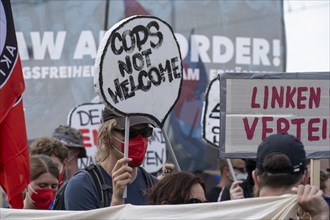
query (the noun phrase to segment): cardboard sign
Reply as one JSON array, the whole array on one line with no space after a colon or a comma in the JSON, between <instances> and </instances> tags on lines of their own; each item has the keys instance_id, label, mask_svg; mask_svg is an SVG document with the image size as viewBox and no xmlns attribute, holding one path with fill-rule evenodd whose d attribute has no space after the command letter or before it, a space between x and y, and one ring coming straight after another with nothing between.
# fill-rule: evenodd
<instances>
[{"instance_id":1,"label":"cardboard sign","mask_svg":"<svg viewBox=\"0 0 330 220\"><path fill-rule=\"evenodd\" d=\"M88 167L87 166L92 163L95 163L94 159L97 149L97 145L98 131L102 115L102 111L105 106L101 103L84 103L73 108L70 112L68 116L68 120L67 124L72 127L79 129L82 134L83 138L83 146L86 148L87 158L81 158L79 162L80 168ZM166 145L164 137L160 128L154 128L153 135L149 139L148 147L143 164L141 165L149 172L156 172L160 170L166 161Z\"/></svg>"},{"instance_id":2,"label":"cardboard sign","mask_svg":"<svg viewBox=\"0 0 330 220\"><path fill-rule=\"evenodd\" d=\"M210 144L211 144L216 147L219 147L220 143L220 88L220 80L219 76L218 76L211 81L207 89L203 109L202 124L203 138Z\"/></svg>"},{"instance_id":3,"label":"cardboard sign","mask_svg":"<svg viewBox=\"0 0 330 220\"><path fill-rule=\"evenodd\" d=\"M94 83L96 91L105 105L123 116L134 115L140 115L145 116L151 119L161 127L170 111L173 107L179 96L183 77L182 61L179 46L172 29L167 23L155 17L149 16L134 16L123 20L112 27L105 35L100 45L95 63L95 72Z\"/></svg>"},{"instance_id":4,"label":"cardboard sign","mask_svg":"<svg viewBox=\"0 0 330 220\"><path fill-rule=\"evenodd\" d=\"M220 76L221 101L220 106L220 125L222 129L220 131L220 157L255 157L258 146L267 136L277 133L289 133L301 140L304 145L308 157L313 159L326 158L330 158L330 115L329 111L330 75L329 71L321 73L287 73L261 74L239 73L227 73Z\"/></svg>"}]
</instances>

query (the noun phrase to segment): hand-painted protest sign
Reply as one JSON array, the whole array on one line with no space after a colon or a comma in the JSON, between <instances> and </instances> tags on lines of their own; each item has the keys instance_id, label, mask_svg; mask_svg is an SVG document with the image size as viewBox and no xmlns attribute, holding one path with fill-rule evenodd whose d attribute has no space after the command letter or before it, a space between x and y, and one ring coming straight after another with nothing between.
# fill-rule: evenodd
<instances>
[{"instance_id":1,"label":"hand-painted protest sign","mask_svg":"<svg viewBox=\"0 0 330 220\"><path fill-rule=\"evenodd\" d=\"M220 86L220 80L219 76L218 76L211 81L207 89L203 108L202 124L203 132L203 137L208 143L213 145L214 146L219 147L220 141Z\"/></svg>"},{"instance_id":2,"label":"hand-painted protest sign","mask_svg":"<svg viewBox=\"0 0 330 220\"><path fill-rule=\"evenodd\" d=\"M167 161L166 144L165 139L162 132L160 128L154 128L153 137L149 138L149 142L147 151L145 155L144 160L142 165L147 171L151 173L158 172L163 166L166 162Z\"/></svg>"},{"instance_id":3,"label":"hand-painted protest sign","mask_svg":"<svg viewBox=\"0 0 330 220\"><path fill-rule=\"evenodd\" d=\"M285 73L263 74L235 73L227 73L220 76L220 92L221 96L220 111L221 128L220 135L220 157L255 157L258 146L263 139L271 134L284 132L292 134L302 141L305 146L306 153L309 158L317 159L322 158L330 158L330 116L329 112L330 72L323 72L319 73Z\"/></svg>"},{"instance_id":4,"label":"hand-painted protest sign","mask_svg":"<svg viewBox=\"0 0 330 220\"><path fill-rule=\"evenodd\" d=\"M151 119L161 127L170 111L179 97L183 74L180 50L172 29L168 24L158 18L150 16L133 16L123 20L112 27L105 35L100 45L97 57L95 63L95 72L94 83L96 91L106 106L125 116L130 115L142 115Z\"/></svg>"},{"instance_id":5,"label":"hand-painted protest sign","mask_svg":"<svg viewBox=\"0 0 330 220\"><path fill-rule=\"evenodd\" d=\"M81 158L79 162L80 162L80 168L83 168L87 166L92 163L95 163L94 158L97 148L97 143L98 131L100 124L103 108L104 110L104 104L100 103L84 103L73 108L68 115L68 119L67 124L72 127L79 129L81 131L83 138L83 146L86 148L87 158ZM160 170L166 161L166 146L163 134L159 128L155 128L152 136L149 140L148 148L145 157L144 161L142 165L148 172L156 172Z\"/></svg>"}]
</instances>

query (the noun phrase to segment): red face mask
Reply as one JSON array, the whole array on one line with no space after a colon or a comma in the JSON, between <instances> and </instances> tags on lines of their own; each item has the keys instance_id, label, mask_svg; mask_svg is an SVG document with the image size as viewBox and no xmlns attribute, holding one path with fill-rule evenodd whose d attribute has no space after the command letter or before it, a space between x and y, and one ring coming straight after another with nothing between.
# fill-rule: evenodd
<instances>
[{"instance_id":1,"label":"red face mask","mask_svg":"<svg viewBox=\"0 0 330 220\"><path fill-rule=\"evenodd\" d=\"M132 138L129 139L129 144L128 157L131 158L132 158L132 161L128 164L132 167L137 167L141 165L144 159L145 154L148 146L148 139L139 134L136 137ZM122 152L124 152L124 144L122 141L121 148Z\"/></svg>"},{"instance_id":2,"label":"red face mask","mask_svg":"<svg viewBox=\"0 0 330 220\"><path fill-rule=\"evenodd\" d=\"M33 204L37 207L41 209L48 210L50 205L54 198L56 191L57 190L51 189L41 189L33 190L32 187L30 187L32 191L31 197Z\"/></svg>"}]
</instances>

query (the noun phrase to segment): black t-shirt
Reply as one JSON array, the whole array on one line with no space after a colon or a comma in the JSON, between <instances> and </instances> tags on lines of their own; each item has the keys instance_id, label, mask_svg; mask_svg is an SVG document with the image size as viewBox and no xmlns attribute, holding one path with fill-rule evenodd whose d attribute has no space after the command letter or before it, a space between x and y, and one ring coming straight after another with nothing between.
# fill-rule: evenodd
<instances>
[{"instance_id":1,"label":"black t-shirt","mask_svg":"<svg viewBox=\"0 0 330 220\"><path fill-rule=\"evenodd\" d=\"M218 198L222 188L218 186L214 186L216 187L210 188L212 189L208 191L206 195L207 200L210 202L217 202L218 200Z\"/></svg>"}]
</instances>

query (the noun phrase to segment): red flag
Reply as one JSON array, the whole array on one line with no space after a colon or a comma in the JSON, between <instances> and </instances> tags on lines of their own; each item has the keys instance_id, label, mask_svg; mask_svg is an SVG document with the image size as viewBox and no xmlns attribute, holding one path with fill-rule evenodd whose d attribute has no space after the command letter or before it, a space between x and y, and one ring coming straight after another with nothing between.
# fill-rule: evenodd
<instances>
[{"instance_id":1,"label":"red flag","mask_svg":"<svg viewBox=\"0 0 330 220\"><path fill-rule=\"evenodd\" d=\"M150 11L149 13L137 0L125 0L124 2L125 12L125 16L126 18L134 15L150 15Z\"/></svg>"},{"instance_id":2,"label":"red flag","mask_svg":"<svg viewBox=\"0 0 330 220\"><path fill-rule=\"evenodd\" d=\"M19 56L16 37L10 2L9 0L1 0L0 3L0 184L7 195L9 203L12 208L23 208L23 192L30 180L29 159L27 138L23 106L21 95L23 94L25 87L21 64Z\"/></svg>"}]
</instances>

